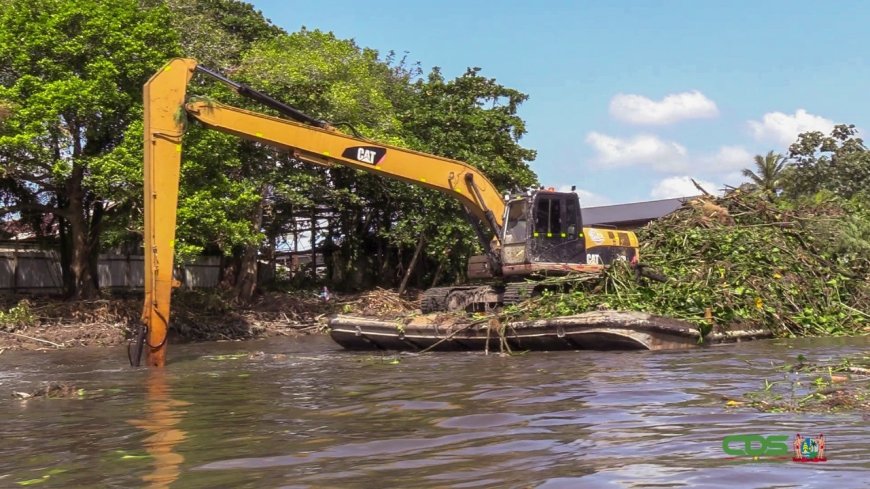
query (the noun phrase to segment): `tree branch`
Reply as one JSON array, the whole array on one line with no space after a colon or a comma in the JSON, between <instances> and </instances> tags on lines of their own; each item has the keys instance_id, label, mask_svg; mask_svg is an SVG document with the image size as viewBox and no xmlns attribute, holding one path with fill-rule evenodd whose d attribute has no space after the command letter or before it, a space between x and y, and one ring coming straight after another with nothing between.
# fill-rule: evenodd
<instances>
[{"instance_id":1,"label":"tree branch","mask_svg":"<svg viewBox=\"0 0 870 489\"><path fill-rule=\"evenodd\" d=\"M0 215L29 210L39 211L56 215L63 217L69 217L69 211L65 209L61 209L43 204L20 204L18 205L0 207Z\"/></svg>"},{"instance_id":2,"label":"tree branch","mask_svg":"<svg viewBox=\"0 0 870 489\"><path fill-rule=\"evenodd\" d=\"M700 191L706 196L710 196L711 194L702 187L696 180L692 179L691 180L692 182L696 188Z\"/></svg>"}]
</instances>

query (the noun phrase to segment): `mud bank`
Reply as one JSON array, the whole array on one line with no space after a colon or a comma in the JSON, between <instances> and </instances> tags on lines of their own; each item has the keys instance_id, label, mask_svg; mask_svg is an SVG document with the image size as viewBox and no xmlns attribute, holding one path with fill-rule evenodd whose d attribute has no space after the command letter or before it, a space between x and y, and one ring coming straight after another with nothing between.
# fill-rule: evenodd
<instances>
[{"instance_id":1,"label":"mud bank","mask_svg":"<svg viewBox=\"0 0 870 489\"><path fill-rule=\"evenodd\" d=\"M169 341L173 343L200 341L243 340L279 336L295 336L316 333L324 329L329 316L341 312L380 316L405 313L417 307L414 302L398 298L393 292L378 289L360 294L332 294L327 301L313 291L271 292L260 295L250 302L242 303L216 291L178 291L173 295L172 314ZM68 301L58 298L15 296L0 297L0 310L5 315L0 318L0 350L25 349L30 350L98 346L111 346L125 344L139 325L142 303L141 296L132 294L125 297L113 297L84 301Z\"/></svg>"}]
</instances>

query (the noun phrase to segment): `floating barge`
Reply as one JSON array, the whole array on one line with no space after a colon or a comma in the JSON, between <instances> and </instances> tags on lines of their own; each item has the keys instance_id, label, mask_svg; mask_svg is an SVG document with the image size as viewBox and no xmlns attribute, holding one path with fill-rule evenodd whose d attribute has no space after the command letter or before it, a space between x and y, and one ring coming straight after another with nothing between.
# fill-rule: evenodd
<instances>
[{"instance_id":1,"label":"floating barge","mask_svg":"<svg viewBox=\"0 0 870 489\"><path fill-rule=\"evenodd\" d=\"M328 322L331 338L344 348L358 350L453 351L470 351L499 350L502 340L514 351L533 350L660 350L696 348L705 345L743 341L772 337L769 331L742 328L731 331L715 331L703 336L695 324L686 321L639 312L621 311L595 311L576 315L540 320L508 323L503 326L496 322L457 322L456 318L441 320L437 317L419 317L406 324L396 321L341 315L334 317ZM503 329L503 339L498 331Z\"/></svg>"}]
</instances>

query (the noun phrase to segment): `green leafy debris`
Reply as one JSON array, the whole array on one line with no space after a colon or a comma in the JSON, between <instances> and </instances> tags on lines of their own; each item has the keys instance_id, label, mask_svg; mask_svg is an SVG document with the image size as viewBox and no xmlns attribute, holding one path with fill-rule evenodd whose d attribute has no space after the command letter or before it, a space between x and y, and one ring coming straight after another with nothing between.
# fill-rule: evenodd
<instances>
[{"instance_id":1,"label":"green leafy debris","mask_svg":"<svg viewBox=\"0 0 870 489\"><path fill-rule=\"evenodd\" d=\"M870 206L864 198L845 199L829 196L821 201L814 199L790 200L771 198L769 193L737 190L721 198L709 197L691 200L675 213L651 223L639 232L641 262L669 277L664 284L637 277L637 271L625 262L618 262L595 281L586 281L572 291L545 294L526 315L541 318L574 314L599 309L634 310L692 321L700 327L746 325L766 328L782 336L801 335L845 335L867 333L870 305L870 259L864 249L867 237L856 237L851 221L870 222Z\"/></svg>"}]
</instances>

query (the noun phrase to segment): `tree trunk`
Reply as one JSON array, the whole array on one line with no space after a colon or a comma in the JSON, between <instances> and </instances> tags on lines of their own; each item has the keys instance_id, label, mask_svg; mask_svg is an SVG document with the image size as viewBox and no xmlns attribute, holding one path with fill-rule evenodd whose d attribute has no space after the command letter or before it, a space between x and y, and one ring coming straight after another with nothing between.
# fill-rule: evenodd
<instances>
[{"instance_id":1,"label":"tree trunk","mask_svg":"<svg viewBox=\"0 0 870 489\"><path fill-rule=\"evenodd\" d=\"M316 238L316 208L312 208L311 213L311 237L310 241L311 249L311 276L312 280L317 281L317 261Z\"/></svg>"},{"instance_id":2,"label":"tree trunk","mask_svg":"<svg viewBox=\"0 0 870 489\"><path fill-rule=\"evenodd\" d=\"M233 254L229 256L223 255L221 257L221 263L219 272L218 287L227 290L233 289L236 283L237 273L237 250L233 249Z\"/></svg>"},{"instance_id":3,"label":"tree trunk","mask_svg":"<svg viewBox=\"0 0 870 489\"><path fill-rule=\"evenodd\" d=\"M270 273L269 282L274 283L277 279L277 260L276 255L277 241L277 237L273 229L268 240L267 258L269 266L269 275Z\"/></svg>"},{"instance_id":4,"label":"tree trunk","mask_svg":"<svg viewBox=\"0 0 870 489\"><path fill-rule=\"evenodd\" d=\"M294 213L293 222L293 232L292 230L293 238L293 246L294 258L296 258L299 250L299 232L298 219Z\"/></svg>"},{"instance_id":5,"label":"tree trunk","mask_svg":"<svg viewBox=\"0 0 870 489\"><path fill-rule=\"evenodd\" d=\"M250 301L255 293L258 283L258 265L259 243L246 245L243 252L235 286L235 297L243 301ZM256 206L252 215L251 224L255 232L259 232L262 228L265 200L267 196L267 187L264 185L261 189L261 199Z\"/></svg>"},{"instance_id":6,"label":"tree trunk","mask_svg":"<svg viewBox=\"0 0 870 489\"><path fill-rule=\"evenodd\" d=\"M236 298L245 301L250 301L256 291L258 272L257 268L258 246L254 245L247 245L243 252L234 291Z\"/></svg>"},{"instance_id":7,"label":"tree trunk","mask_svg":"<svg viewBox=\"0 0 870 489\"><path fill-rule=\"evenodd\" d=\"M425 240L425 234L421 234L416 247L410 263L406 271L398 291L399 296L403 294L407 285L408 281L414 270L419 259Z\"/></svg>"},{"instance_id":8,"label":"tree trunk","mask_svg":"<svg viewBox=\"0 0 870 489\"><path fill-rule=\"evenodd\" d=\"M434 288L438 283L439 282L443 267L443 261L439 260L438 262L430 288Z\"/></svg>"},{"instance_id":9,"label":"tree trunk","mask_svg":"<svg viewBox=\"0 0 870 489\"><path fill-rule=\"evenodd\" d=\"M378 281L381 286L391 286L392 284L391 268L392 256L393 256L389 242L386 238L379 238L379 251L381 259ZM390 221L386 212L382 212L380 219L380 229L387 233L390 229Z\"/></svg>"},{"instance_id":10,"label":"tree trunk","mask_svg":"<svg viewBox=\"0 0 870 489\"><path fill-rule=\"evenodd\" d=\"M88 235L89 245L89 266L91 279L96 290L99 292L100 287L99 278L99 255L101 251L100 237L101 233L102 223L105 211L105 207L102 200L97 200L94 205L91 217Z\"/></svg>"},{"instance_id":11,"label":"tree trunk","mask_svg":"<svg viewBox=\"0 0 870 489\"><path fill-rule=\"evenodd\" d=\"M69 200L68 214L71 249L70 269L72 273L73 282L72 299L90 299L98 296L98 289L95 285L95 280L93 276L90 257L91 249L91 242L88 223L85 217L84 192L82 185L84 170L82 166L74 164L72 173L67 183L67 196Z\"/></svg>"},{"instance_id":12,"label":"tree trunk","mask_svg":"<svg viewBox=\"0 0 870 489\"><path fill-rule=\"evenodd\" d=\"M65 218L61 216L56 216L58 225L60 244L60 261L62 277L62 289L65 296L70 298L73 294L75 289L74 283L75 281L71 270L72 250L72 243L69 230L69 221Z\"/></svg>"}]
</instances>

